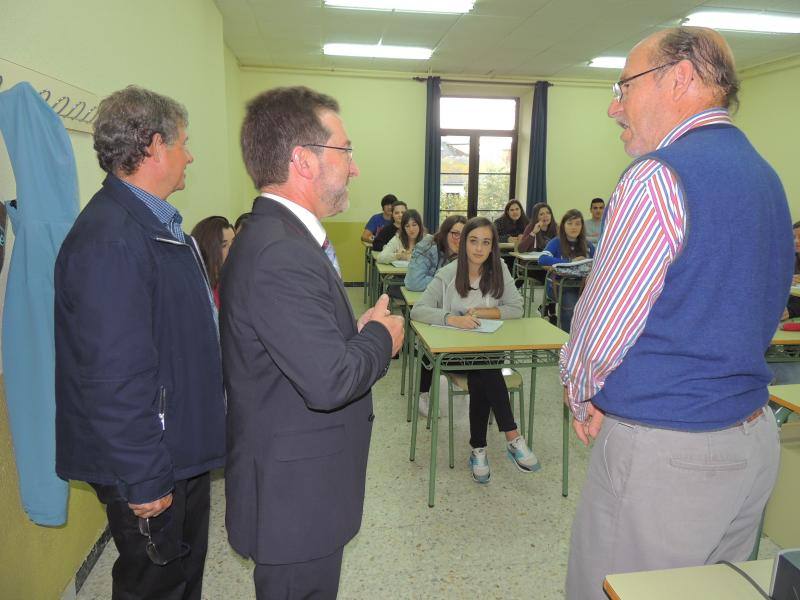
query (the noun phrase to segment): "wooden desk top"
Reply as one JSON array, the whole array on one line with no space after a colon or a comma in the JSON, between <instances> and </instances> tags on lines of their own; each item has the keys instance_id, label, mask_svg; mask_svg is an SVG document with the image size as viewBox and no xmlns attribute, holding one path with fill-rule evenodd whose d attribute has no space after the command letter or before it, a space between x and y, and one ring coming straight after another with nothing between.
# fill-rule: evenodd
<instances>
[{"instance_id":1,"label":"wooden desk top","mask_svg":"<svg viewBox=\"0 0 800 600\"><path fill-rule=\"evenodd\" d=\"M506 251L507 250L513 250L515 246L516 245L512 242L499 242L498 245L500 250Z\"/></svg>"},{"instance_id":2,"label":"wooden desk top","mask_svg":"<svg viewBox=\"0 0 800 600\"><path fill-rule=\"evenodd\" d=\"M424 292L418 292L412 291L405 287L406 286L401 286L400 290L403 298L406 303L409 307L413 306L421 297Z\"/></svg>"},{"instance_id":3,"label":"wooden desk top","mask_svg":"<svg viewBox=\"0 0 800 600\"><path fill-rule=\"evenodd\" d=\"M612 600L762 600L763 598L748 581L729 567L724 565L706 565L706 566L610 575L604 580L604 588ZM773 560L761 560L737 564L763 588L768 591L773 567Z\"/></svg>"},{"instance_id":4,"label":"wooden desk top","mask_svg":"<svg viewBox=\"0 0 800 600\"><path fill-rule=\"evenodd\" d=\"M567 334L544 319L539 317L523 318L506 320L498 330L492 333L477 333L466 330L438 327L414 321L411 324L420 340L433 353L466 353L514 350L557 350L570 339Z\"/></svg>"},{"instance_id":5,"label":"wooden desk top","mask_svg":"<svg viewBox=\"0 0 800 600\"><path fill-rule=\"evenodd\" d=\"M790 291L791 296L798 297L800 297L800 285L792 285Z\"/></svg>"},{"instance_id":6,"label":"wooden desk top","mask_svg":"<svg viewBox=\"0 0 800 600\"><path fill-rule=\"evenodd\" d=\"M770 400L796 413L800 413L800 384L790 384L784 385L769 386L768 389L770 396Z\"/></svg>"},{"instance_id":7,"label":"wooden desk top","mask_svg":"<svg viewBox=\"0 0 800 600\"><path fill-rule=\"evenodd\" d=\"M406 267L396 267L391 264L376 263L376 268L379 275L406 275L408 268Z\"/></svg>"},{"instance_id":8,"label":"wooden desk top","mask_svg":"<svg viewBox=\"0 0 800 600\"><path fill-rule=\"evenodd\" d=\"M800 344L800 331L785 331L779 328L774 335L771 344L774 345L796 345Z\"/></svg>"}]
</instances>

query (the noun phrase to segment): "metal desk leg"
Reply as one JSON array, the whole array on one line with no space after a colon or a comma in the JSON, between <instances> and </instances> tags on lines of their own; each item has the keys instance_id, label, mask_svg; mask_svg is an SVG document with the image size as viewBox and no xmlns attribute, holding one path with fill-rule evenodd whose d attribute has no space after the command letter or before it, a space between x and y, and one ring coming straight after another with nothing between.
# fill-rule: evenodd
<instances>
[{"instance_id":1,"label":"metal desk leg","mask_svg":"<svg viewBox=\"0 0 800 600\"><path fill-rule=\"evenodd\" d=\"M530 396L527 433L527 439L529 447L533 448L533 431L534 419L535 399L536 377L537 370L535 366L531 368Z\"/></svg>"},{"instance_id":2,"label":"metal desk leg","mask_svg":"<svg viewBox=\"0 0 800 600\"><path fill-rule=\"evenodd\" d=\"M437 458L438 428L439 418L433 418L431 425L431 450L429 476L429 492L428 503L429 507L433 507L435 502L435 493ZM441 370L441 355L437 355L434 359L433 370L433 381L437 383L432 386L430 393L430 400L429 415L432 413L438 416L439 412L439 387L438 382Z\"/></svg>"},{"instance_id":3,"label":"metal desk leg","mask_svg":"<svg viewBox=\"0 0 800 600\"><path fill-rule=\"evenodd\" d=\"M562 444L562 497L568 497L569 473L569 432L571 428L571 414L569 409L565 404L563 407L563 418L562 433L563 437Z\"/></svg>"},{"instance_id":4,"label":"metal desk leg","mask_svg":"<svg viewBox=\"0 0 800 600\"><path fill-rule=\"evenodd\" d=\"M414 329L409 326L409 352L408 363L409 367L408 377L409 385L407 397L407 422L411 422L414 399L419 393L419 379L416 375L418 374L418 369L421 365L421 363L418 365L416 357L416 347Z\"/></svg>"},{"instance_id":5,"label":"metal desk leg","mask_svg":"<svg viewBox=\"0 0 800 600\"><path fill-rule=\"evenodd\" d=\"M447 400L448 404L448 421L449 445L448 449L449 453L449 466L452 470L454 467L454 426L453 403L453 394L451 388L452 384L448 380L448 396Z\"/></svg>"},{"instance_id":6,"label":"metal desk leg","mask_svg":"<svg viewBox=\"0 0 800 600\"><path fill-rule=\"evenodd\" d=\"M416 443L418 423L418 413L419 399L418 386L412 388L409 399L412 402L411 407L411 411L409 415L412 425L411 443L409 460L414 462L415 458ZM421 350L413 359L415 367L415 371L419 374L422 367L422 363Z\"/></svg>"},{"instance_id":7,"label":"metal desk leg","mask_svg":"<svg viewBox=\"0 0 800 600\"><path fill-rule=\"evenodd\" d=\"M406 366L408 358L408 343L410 326L409 323L409 312L407 303L405 303L403 307L404 327L404 339L401 351L401 381L400 394L405 395L406 371Z\"/></svg>"},{"instance_id":8,"label":"metal desk leg","mask_svg":"<svg viewBox=\"0 0 800 600\"><path fill-rule=\"evenodd\" d=\"M366 305L368 298L369 288L370 266L370 253L371 251L369 247L365 247L364 252L364 277L363 300Z\"/></svg>"}]
</instances>

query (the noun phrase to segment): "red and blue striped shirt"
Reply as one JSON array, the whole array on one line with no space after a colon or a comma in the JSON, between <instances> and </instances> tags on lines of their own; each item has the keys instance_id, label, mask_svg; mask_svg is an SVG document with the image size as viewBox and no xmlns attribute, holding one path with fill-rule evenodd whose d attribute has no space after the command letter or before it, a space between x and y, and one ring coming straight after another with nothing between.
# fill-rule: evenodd
<instances>
[{"instance_id":1,"label":"red and blue striped shirt","mask_svg":"<svg viewBox=\"0 0 800 600\"><path fill-rule=\"evenodd\" d=\"M586 418L586 403L602 388L606 379L620 364L643 330L650 310L662 292L667 270L681 250L686 230L685 208L680 188L671 170L655 160L644 160L635 164L623 174L606 208L605 221L593 268L574 313L570 340L560 349L560 377L566 388L571 409L577 420L582 421ZM718 123L731 123L726 109L714 108L694 115L677 126L660 142L658 149L667 146L691 129Z\"/></svg>"}]
</instances>

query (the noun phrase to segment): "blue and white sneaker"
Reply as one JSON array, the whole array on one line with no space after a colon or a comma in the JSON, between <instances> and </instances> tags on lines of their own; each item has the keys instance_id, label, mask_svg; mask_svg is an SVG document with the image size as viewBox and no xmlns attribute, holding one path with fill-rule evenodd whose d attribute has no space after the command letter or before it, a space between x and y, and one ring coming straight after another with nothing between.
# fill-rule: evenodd
<instances>
[{"instance_id":1,"label":"blue and white sneaker","mask_svg":"<svg viewBox=\"0 0 800 600\"><path fill-rule=\"evenodd\" d=\"M525 440L522 436L518 436L507 444L507 452L509 457L520 471L528 473L534 472L540 469L540 464L536 456L528 446Z\"/></svg>"},{"instance_id":2,"label":"blue and white sneaker","mask_svg":"<svg viewBox=\"0 0 800 600\"><path fill-rule=\"evenodd\" d=\"M472 477L477 483L484 484L488 483L491 476L485 447L481 448L474 448L471 453L469 460L472 473Z\"/></svg>"}]
</instances>

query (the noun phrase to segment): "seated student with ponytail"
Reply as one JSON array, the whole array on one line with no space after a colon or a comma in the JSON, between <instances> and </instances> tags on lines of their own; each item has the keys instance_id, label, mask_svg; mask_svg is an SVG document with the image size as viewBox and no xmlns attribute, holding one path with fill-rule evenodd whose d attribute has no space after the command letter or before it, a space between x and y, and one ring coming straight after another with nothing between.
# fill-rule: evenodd
<instances>
[{"instance_id":1,"label":"seated student with ponytail","mask_svg":"<svg viewBox=\"0 0 800 600\"><path fill-rule=\"evenodd\" d=\"M522 299L507 268L501 259L496 228L487 218L476 217L469 220L463 230L457 259L439 270L411 311L411 318L425 323L471 329L477 327L481 318L494 319L513 319L523 317ZM520 471L529 473L539 469L538 460L518 431L510 404L508 392L500 369L466 371L470 399L469 412L471 453L469 459L473 479L479 483L489 483L490 471L486 450L487 442L486 437L490 411L494 413L500 431L505 433L507 454Z\"/></svg>"},{"instance_id":2,"label":"seated student with ponytail","mask_svg":"<svg viewBox=\"0 0 800 600\"><path fill-rule=\"evenodd\" d=\"M563 215L559 228L558 237L553 238L546 246L539 260L539 264L545 266L567 263L594 257L594 246L586 240L582 213L576 209L571 209ZM561 300L561 325L563 330L569 333L571 324L572 314L580 293L580 288L572 287L564 287ZM552 300L557 301L558 292L548 281L547 290L548 297Z\"/></svg>"}]
</instances>

